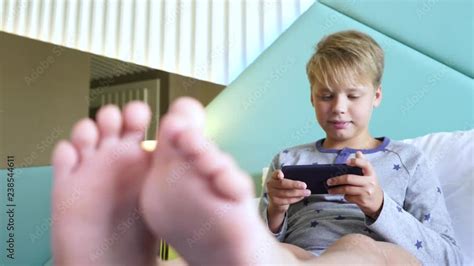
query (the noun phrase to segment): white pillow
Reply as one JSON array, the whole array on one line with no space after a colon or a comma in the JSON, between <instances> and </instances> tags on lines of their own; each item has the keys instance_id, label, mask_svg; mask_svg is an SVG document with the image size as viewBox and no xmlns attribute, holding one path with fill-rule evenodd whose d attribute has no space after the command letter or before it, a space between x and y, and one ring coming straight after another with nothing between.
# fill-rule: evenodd
<instances>
[{"instance_id":1,"label":"white pillow","mask_svg":"<svg viewBox=\"0 0 474 266\"><path fill-rule=\"evenodd\" d=\"M434 172L438 173L438 177L440 181L445 198L448 210L451 216L457 240L457 241L467 258L471 261L474 253L474 191L474 129L468 131L446 132L429 134L418 138L402 140L403 142L413 144L425 153Z\"/></svg>"}]
</instances>

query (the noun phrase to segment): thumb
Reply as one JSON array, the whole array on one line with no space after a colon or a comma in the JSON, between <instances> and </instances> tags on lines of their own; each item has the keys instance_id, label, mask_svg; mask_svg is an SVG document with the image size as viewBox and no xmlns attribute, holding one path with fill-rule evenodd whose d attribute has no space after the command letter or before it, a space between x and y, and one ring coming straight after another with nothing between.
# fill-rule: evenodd
<instances>
[{"instance_id":1,"label":"thumb","mask_svg":"<svg viewBox=\"0 0 474 266\"><path fill-rule=\"evenodd\" d=\"M347 159L346 165L347 164L351 166L358 166L358 163L356 162L360 162L360 159L364 159L365 158L362 152L361 151L357 151L355 154L355 158L351 158Z\"/></svg>"}]
</instances>

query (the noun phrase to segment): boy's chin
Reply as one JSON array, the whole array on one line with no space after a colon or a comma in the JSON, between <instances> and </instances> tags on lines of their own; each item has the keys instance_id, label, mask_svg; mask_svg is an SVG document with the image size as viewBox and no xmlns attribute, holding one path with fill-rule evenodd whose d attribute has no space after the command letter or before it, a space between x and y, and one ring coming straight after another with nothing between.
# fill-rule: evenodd
<instances>
[{"instance_id":1,"label":"boy's chin","mask_svg":"<svg viewBox=\"0 0 474 266\"><path fill-rule=\"evenodd\" d=\"M335 142L345 142L351 140L351 138L345 137L331 136L327 136L328 139L330 139Z\"/></svg>"},{"instance_id":2,"label":"boy's chin","mask_svg":"<svg viewBox=\"0 0 474 266\"><path fill-rule=\"evenodd\" d=\"M355 137L355 135L351 132L347 130L333 131L335 130L327 130L326 133L326 137L334 140L343 141L349 140Z\"/></svg>"},{"instance_id":3,"label":"boy's chin","mask_svg":"<svg viewBox=\"0 0 474 266\"><path fill-rule=\"evenodd\" d=\"M326 138L331 140L332 141L338 143L336 142L343 143L350 142L358 137L353 133L351 132L338 132L336 133L332 132L328 132L330 133L326 133Z\"/></svg>"}]
</instances>

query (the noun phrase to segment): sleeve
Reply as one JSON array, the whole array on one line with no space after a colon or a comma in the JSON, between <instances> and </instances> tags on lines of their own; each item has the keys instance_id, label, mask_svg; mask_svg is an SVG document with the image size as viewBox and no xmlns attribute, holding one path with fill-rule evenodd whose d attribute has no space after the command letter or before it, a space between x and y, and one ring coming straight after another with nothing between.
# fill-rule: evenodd
<instances>
[{"instance_id":1,"label":"sleeve","mask_svg":"<svg viewBox=\"0 0 474 266\"><path fill-rule=\"evenodd\" d=\"M279 160L279 155L276 155L273 159L269 167L262 191L262 193L259 204L259 212L264 222L267 226L267 228L269 228L268 221L268 217L267 213L268 207L268 196L266 184L266 181L270 178L273 171L280 168L279 165L280 165ZM287 213L285 213L285 217L283 223L283 224L279 232L275 233L274 233L269 230L276 238L279 242L283 241L287 230L288 224Z\"/></svg>"},{"instance_id":2,"label":"sleeve","mask_svg":"<svg viewBox=\"0 0 474 266\"><path fill-rule=\"evenodd\" d=\"M420 260L424 264L463 265L464 259L460 249L457 245L454 236L454 232L449 214L447 210L444 198L438 178L433 173L426 160L421 156L412 175L410 177L405 197L404 206L399 206L389 195L384 192L384 201L381 213L375 221L369 217L366 217L366 225L389 242L396 244L404 248Z\"/></svg>"}]
</instances>

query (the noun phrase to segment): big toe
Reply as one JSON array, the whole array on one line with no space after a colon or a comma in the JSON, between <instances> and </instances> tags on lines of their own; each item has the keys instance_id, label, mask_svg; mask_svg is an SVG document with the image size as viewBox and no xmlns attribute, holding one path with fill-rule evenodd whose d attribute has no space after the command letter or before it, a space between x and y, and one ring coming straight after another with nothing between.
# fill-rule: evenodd
<instances>
[{"instance_id":1,"label":"big toe","mask_svg":"<svg viewBox=\"0 0 474 266\"><path fill-rule=\"evenodd\" d=\"M203 129L205 121L205 112L203 106L196 100L190 97L181 97L174 102L171 106L169 110L169 114L178 114L182 116L186 121L188 126L194 128Z\"/></svg>"},{"instance_id":2,"label":"big toe","mask_svg":"<svg viewBox=\"0 0 474 266\"><path fill-rule=\"evenodd\" d=\"M164 150L169 151L170 148L175 148L180 134L188 131L199 132L203 132L205 116L204 110L201 104L195 100L189 97L182 97L175 101L171 106L167 114L161 119L159 129L157 134L158 148L163 152Z\"/></svg>"}]
</instances>

